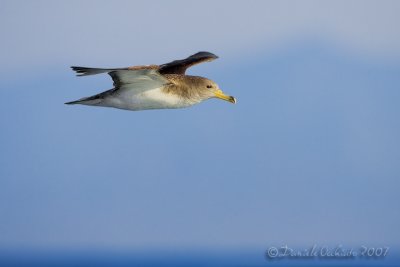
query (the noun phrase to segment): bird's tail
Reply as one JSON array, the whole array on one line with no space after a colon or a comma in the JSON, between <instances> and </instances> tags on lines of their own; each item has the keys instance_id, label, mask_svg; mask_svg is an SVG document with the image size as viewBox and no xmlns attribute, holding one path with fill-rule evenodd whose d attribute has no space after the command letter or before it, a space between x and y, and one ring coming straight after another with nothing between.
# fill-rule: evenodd
<instances>
[{"instance_id":1,"label":"bird's tail","mask_svg":"<svg viewBox=\"0 0 400 267\"><path fill-rule=\"evenodd\" d=\"M115 89L114 88L92 96L82 98L74 101L67 102L64 104L71 105L77 104L88 105L97 105L101 104L101 102L115 91Z\"/></svg>"},{"instance_id":2,"label":"bird's tail","mask_svg":"<svg viewBox=\"0 0 400 267\"><path fill-rule=\"evenodd\" d=\"M75 100L77 101L72 101L64 103L65 104L69 105L78 104L82 101L80 100Z\"/></svg>"},{"instance_id":3,"label":"bird's tail","mask_svg":"<svg viewBox=\"0 0 400 267\"><path fill-rule=\"evenodd\" d=\"M67 105L82 104L87 104L85 103L89 100L87 98L84 98L77 100L64 103Z\"/></svg>"},{"instance_id":4,"label":"bird's tail","mask_svg":"<svg viewBox=\"0 0 400 267\"><path fill-rule=\"evenodd\" d=\"M96 105L100 103L101 101L101 99L100 98L86 97L78 100L67 102L64 104L71 105L77 104L88 105Z\"/></svg>"}]
</instances>

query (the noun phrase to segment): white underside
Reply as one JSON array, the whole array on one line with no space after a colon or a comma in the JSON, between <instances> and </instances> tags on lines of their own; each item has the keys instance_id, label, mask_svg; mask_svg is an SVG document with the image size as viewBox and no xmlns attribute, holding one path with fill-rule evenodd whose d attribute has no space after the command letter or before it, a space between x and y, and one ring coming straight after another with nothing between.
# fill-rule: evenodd
<instances>
[{"instance_id":1,"label":"white underside","mask_svg":"<svg viewBox=\"0 0 400 267\"><path fill-rule=\"evenodd\" d=\"M137 70L139 71L122 70L115 73L120 83L117 91L116 91L103 97L105 98L83 101L80 103L86 105L112 107L122 109L133 110L156 109L166 109L187 107L195 104L201 102L201 99L192 99L182 98L175 94L162 92L162 88L167 84L171 82L154 70Z\"/></svg>"},{"instance_id":2,"label":"white underside","mask_svg":"<svg viewBox=\"0 0 400 267\"><path fill-rule=\"evenodd\" d=\"M120 88L117 93L104 99L95 105L100 106L112 107L121 109L134 110L157 109L165 109L182 108L190 106L195 104L200 101L189 101L180 97L175 94L169 94L162 92L161 88L157 88L145 91L132 90Z\"/></svg>"}]
</instances>

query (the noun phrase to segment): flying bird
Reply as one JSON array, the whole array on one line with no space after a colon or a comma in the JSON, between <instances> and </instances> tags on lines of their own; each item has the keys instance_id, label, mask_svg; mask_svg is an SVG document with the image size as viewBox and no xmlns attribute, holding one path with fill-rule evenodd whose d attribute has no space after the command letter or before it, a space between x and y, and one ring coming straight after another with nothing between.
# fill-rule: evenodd
<instances>
[{"instance_id":1,"label":"flying bird","mask_svg":"<svg viewBox=\"0 0 400 267\"><path fill-rule=\"evenodd\" d=\"M93 68L72 66L71 68L80 76L93 75L103 73L107 73L112 77L114 88L92 96L65 103L69 105L74 104L79 104L93 106L111 107L120 109L131 110L163 109L182 108L191 106L211 98L217 98L228 101L232 103L236 103L236 99L223 93L216 83L209 79L203 77L186 75L185 73L188 68L197 64L214 60L217 56L208 52L199 52L185 59L177 60L161 65L131 66L133 67L107 69L103 68Z\"/></svg>"}]
</instances>

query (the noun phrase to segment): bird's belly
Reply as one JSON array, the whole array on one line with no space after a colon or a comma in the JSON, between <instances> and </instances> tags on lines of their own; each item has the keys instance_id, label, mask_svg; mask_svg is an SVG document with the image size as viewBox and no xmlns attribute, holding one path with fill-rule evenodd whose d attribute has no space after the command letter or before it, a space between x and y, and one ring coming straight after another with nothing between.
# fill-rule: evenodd
<instances>
[{"instance_id":1,"label":"bird's belly","mask_svg":"<svg viewBox=\"0 0 400 267\"><path fill-rule=\"evenodd\" d=\"M120 92L120 93L107 101L109 106L122 109L134 110L157 109L164 109L181 108L190 106L194 104L186 101L177 95L173 94L165 93L159 88L154 89L136 93L131 91Z\"/></svg>"}]
</instances>

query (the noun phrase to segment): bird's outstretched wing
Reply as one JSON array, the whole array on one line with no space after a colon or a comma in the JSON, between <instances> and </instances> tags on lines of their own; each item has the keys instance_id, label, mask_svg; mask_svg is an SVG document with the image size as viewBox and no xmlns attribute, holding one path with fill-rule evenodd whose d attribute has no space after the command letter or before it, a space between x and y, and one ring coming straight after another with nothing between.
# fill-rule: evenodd
<instances>
[{"instance_id":1,"label":"bird's outstretched wing","mask_svg":"<svg viewBox=\"0 0 400 267\"><path fill-rule=\"evenodd\" d=\"M199 52L193 55L192 55L185 59L177 60L158 66L159 65L136 66L121 68L95 68L74 66L70 67L77 73L77 76L85 76L103 73L107 73L113 78L115 89L119 89L121 86L134 88L133 83L140 88L154 88L155 85L164 85L171 82L166 79L163 75L166 74L184 74L187 68L200 63L211 61L219 57L209 52ZM130 84L132 86L124 86Z\"/></svg>"},{"instance_id":2,"label":"bird's outstretched wing","mask_svg":"<svg viewBox=\"0 0 400 267\"><path fill-rule=\"evenodd\" d=\"M185 74L185 71L190 67L197 64L214 60L218 58L217 56L209 52L199 52L193 55L192 55L185 59L180 60L176 60L159 66L159 70L158 71L162 74Z\"/></svg>"},{"instance_id":3,"label":"bird's outstretched wing","mask_svg":"<svg viewBox=\"0 0 400 267\"><path fill-rule=\"evenodd\" d=\"M158 66L154 65L148 66L139 66L124 68L107 69L101 68L75 67L75 66L71 68L78 73L78 76L82 76L93 75L101 73L108 73L111 77L113 81L114 87L114 91L122 89L133 89L136 91L144 91L160 87L171 82L158 72Z\"/></svg>"},{"instance_id":4,"label":"bird's outstretched wing","mask_svg":"<svg viewBox=\"0 0 400 267\"><path fill-rule=\"evenodd\" d=\"M120 68L116 69L116 68L113 69L99 68L83 67L79 66L71 66L71 69L76 72L76 75L79 76L84 76L93 75L110 72L111 71L122 70L127 68Z\"/></svg>"},{"instance_id":5,"label":"bird's outstretched wing","mask_svg":"<svg viewBox=\"0 0 400 267\"><path fill-rule=\"evenodd\" d=\"M93 68L89 67L71 66L72 70L74 70L77 74L77 76L84 76L93 75L97 74L115 72L113 71L132 70L134 71L139 70L156 70L160 67L157 65L147 65L145 66L137 66L122 68Z\"/></svg>"},{"instance_id":6,"label":"bird's outstretched wing","mask_svg":"<svg viewBox=\"0 0 400 267\"><path fill-rule=\"evenodd\" d=\"M127 70L118 70L109 72L109 75L113 78L115 88L125 87L126 88L136 88L134 87L145 89L151 89L160 87L171 82L168 80L156 70L152 69L147 69L131 70Z\"/></svg>"},{"instance_id":7,"label":"bird's outstretched wing","mask_svg":"<svg viewBox=\"0 0 400 267\"><path fill-rule=\"evenodd\" d=\"M163 84L168 83L168 80L161 75L158 71L158 65L150 65L148 66L138 66L123 68L115 68L111 69L101 68L79 67L73 66L72 69L77 72L77 76L82 76L93 75L103 73L108 73L111 77L113 79L114 85L117 88L123 85L135 83L145 83L151 81Z\"/></svg>"},{"instance_id":8,"label":"bird's outstretched wing","mask_svg":"<svg viewBox=\"0 0 400 267\"><path fill-rule=\"evenodd\" d=\"M190 67L197 64L214 60L218 58L217 56L209 52L199 52L193 55L192 55L185 59L180 60L176 60L165 64L158 65L135 66L123 68L97 68L74 66L70 67L77 73L77 76L85 76L98 74L103 73L108 73L120 71L128 71L151 70L157 70L161 74L185 74L185 71Z\"/></svg>"}]
</instances>

